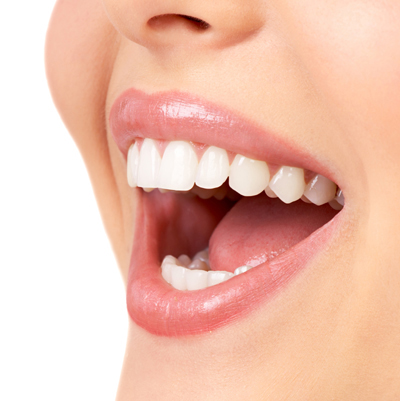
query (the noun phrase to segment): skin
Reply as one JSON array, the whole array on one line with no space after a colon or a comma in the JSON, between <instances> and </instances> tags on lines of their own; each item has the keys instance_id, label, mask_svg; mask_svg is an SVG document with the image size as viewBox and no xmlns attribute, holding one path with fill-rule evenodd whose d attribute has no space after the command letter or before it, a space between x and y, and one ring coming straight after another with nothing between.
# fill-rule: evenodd
<instances>
[{"instance_id":1,"label":"skin","mask_svg":"<svg viewBox=\"0 0 400 401\"><path fill-rule=\"evenodd\" d=\"M348 222L326 252L275 298L235 324L200 337L173 339L153 336L131 322L117 400L316 400L398 400L400 395L400 258L398 250L400 214L398 203L400 196L400 48L400 3L396 0L218 0L197 2L189 0L58 0L49 27L46 48L46 64L49 83L57 108L82 154L89 172L102 216L125 282L127 278L134 226L135 192L126 183L126 163L112 139L106 123L111 105L121 92L132 87L148 92L176 89L198 95L236 111L287 140L304 148L332 169L346 199L345 213ZM151 18L166 14L184 14L202 19L212 27L206 31L195 30L192 23L177 17Z\"/></svg>"}]
</instances>

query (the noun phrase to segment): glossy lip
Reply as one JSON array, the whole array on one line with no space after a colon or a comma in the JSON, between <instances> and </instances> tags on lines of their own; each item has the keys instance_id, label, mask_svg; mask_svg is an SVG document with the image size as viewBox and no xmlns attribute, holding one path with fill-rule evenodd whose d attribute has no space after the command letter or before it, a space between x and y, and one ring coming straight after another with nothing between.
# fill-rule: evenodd
<instances>
[{"instance_id":1,"label":"glossy lip","mask_svg":"<svg viewBox=\"0 0 400 401\"><path fill-rule=\"evenodd\" d=\"M110 123L111 133L120 150L126 158L130 145L138 138L149 138L168 141L177 140L185 140L220 147L235 154L242 154L253 159L265 161L272 165L299 167L319 173L330 179L342 187L333 171L325 164L320 162L316 156L311 156L308 152L253 123L238 114L193 95L181 92L172 91L150 94L131 88L122 93L115 101L110 112Z\"/></svg>"},{"instance_id":2,"label":"glossy lip","mask_svg":"<svg viewBox=\"0 0 400 401\"><path fill-rule=\"evenodd\" d=\"M161 276L159 246L163 231L163 221L169 217L156 213L151 195L137 191L137 204L136 229L129 271L127 291L127 305L129 314L133 321L152 334L173 337L206 333L228 324L249 313L282 289L324 249L334 236L342 222L341 213L301 242L271 261L260 265L246 273L232 278L225 282L203 290L193 291L178 291L165 282ZM129 89L116 100L110 112L110 122L111 132L121 152L126 156L129 147L136 138L149 138L167 140L182 139L221 147L225 149L274 164L298 166L318 172L332 179L332 174L314 158L303 151L285 143L278 138L231 112L191 95L178 92L163 92L149 95L134 89Z\"/></svg>"}]
</instances>

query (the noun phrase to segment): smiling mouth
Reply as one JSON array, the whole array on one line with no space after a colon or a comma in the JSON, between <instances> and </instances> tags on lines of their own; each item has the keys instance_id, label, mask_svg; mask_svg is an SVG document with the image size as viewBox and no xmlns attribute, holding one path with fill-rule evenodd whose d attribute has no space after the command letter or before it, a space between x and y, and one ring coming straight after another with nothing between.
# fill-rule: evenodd
<instances>
[{"instance_id":1,"label":"smiling mouth","mask_svg":"<svg viewBox=\"0 0 400 401\"><path fill-rule=\"evenodd\" d=\"M131 89L120 96L113 105L110 116L111 132L122 153L126 155L128 183L132 187L137 187L137 217L128 282L127 303L129 314L134 321L150 333L167 336L177 336L203 333L224 326L247 314L282 288L318 254L326 247L338 225L338 212L344 207L344 197L337 185L323 174L327 169L309 156L285 144L234 114L196 98L182 93L168 92L150 95Z\"/></svg>"}]
</instances>

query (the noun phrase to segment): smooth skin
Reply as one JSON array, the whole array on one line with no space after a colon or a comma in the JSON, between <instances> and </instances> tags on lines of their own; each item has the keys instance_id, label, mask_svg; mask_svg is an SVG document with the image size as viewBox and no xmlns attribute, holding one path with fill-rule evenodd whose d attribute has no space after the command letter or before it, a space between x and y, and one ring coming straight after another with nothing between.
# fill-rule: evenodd
<instances>
[{"instance_id":1,"label":"smooth skin","mask_svg":"<svg viewBox=\"0 0 400 401\"><path fill-rule=\"evenodd\" d=\"M112 103L124 90L133 87L150 93L165 90L180 90L194 94L238 112L288 141L306 149L333 170L345 195L347 224L324 255L317 259L278 296L235 324L199 337L175 339L153 336L131 322L117 400L315 400L400 400L400 185L400 2L396 0L107 0L58 0L49 27L46 49L46 64L49 83L57 108L81 152L89 172L102 216L125 282L127 278L134 226L135 192L127 186L126 163L110 136L107 120ZM177 14L198 18L210 24L208 29L200 30Z\"/></svg>"}]
</instances>

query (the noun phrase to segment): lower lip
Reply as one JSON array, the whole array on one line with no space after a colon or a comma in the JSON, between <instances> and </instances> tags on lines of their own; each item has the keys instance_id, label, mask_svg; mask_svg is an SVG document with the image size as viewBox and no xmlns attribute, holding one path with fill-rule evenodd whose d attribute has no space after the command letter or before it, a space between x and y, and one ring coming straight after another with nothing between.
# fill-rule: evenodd
<instances>
[{"instance_id":1,"label":"lower lip","mask_svg":"<svg viewBox=\"0 0 400 401\"><path fill-rule=\"evenodd\" d=\"M156 218L152 218L153 214L142 196L138 196L136 230L129 272L127 292L127 306L130 317L138 325L150 333L161 336L176 337L202 334L230 324L247 315L285 288L296 275L305 268L326 246L338 229L341 213L301 242L270 262L258 266L246 273L234 277L223 283L202 290L192 291L178 291L165 282L161 275L158 241L162 234Z\"/></svg>"}]
</instances>

